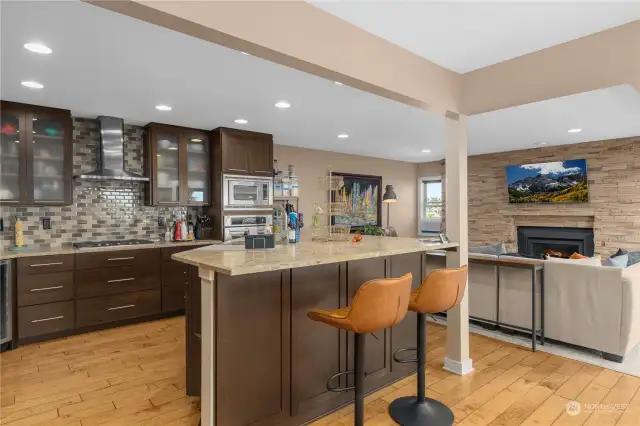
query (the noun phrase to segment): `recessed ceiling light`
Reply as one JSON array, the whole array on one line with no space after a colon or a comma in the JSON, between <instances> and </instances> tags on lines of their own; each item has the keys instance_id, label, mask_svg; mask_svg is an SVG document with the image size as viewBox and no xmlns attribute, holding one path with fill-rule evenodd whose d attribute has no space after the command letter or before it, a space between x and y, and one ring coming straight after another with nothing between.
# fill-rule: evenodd
<instances>
[{"instance_id":1,"label":"recessed ceiling light","mask_svg":"<svg viewBox=\"0 0 640 426\"><path fill-rule=\"evenodd\" d=\"M537 146L544 146L549 144L546 142L538 142L534 144Z\"/></svg>"},{"instance_id":2,"label":"recessed ceiling light","mask_svg":"<svg viewBox=\"0 0 640 426\"><path fill-rule=\"evenodd\" d=\"M341 139L344 139L349 138L349 135L344 133L340 134L339 133L337 137Z\"/></svg>"},{"instance_id":3,"label":"recessed ceiling light","mask_svg":"<svg viewBox=\"0 0 640 426\"><path fill-rule=\"evenodd\" d=\"M202 142L202 139L198 138L191 138L190 141L193 142L198 142L196 143Z\"/></svg>"},{"instance_id":4,"label":"recessed ceiling light","mask_svg":"<svg viewBox=\"0 0 640 426\"><path fill-rule=\"evenodd\" d=\"M424 149L420 151L423 153L429 153L432 151L429 149Z\"/></svg>"},{"instance_id":5,"label":"recessed ceiling light","mask_svg":"<svg viewBox=\"0 0 640 426\"><path fill-rule=\"evenodd\" d=\"M335 84L339 85L343 85L344 84L338 81L334 81Z\"/></svg>"},{"instance_id":6,"label":"recessed ceiling light","mask_svg":"<svg viewBox=\"0 0 640 426\"><path fill-rule=\"evenodd\" d=\"M274 105L278 108L285 109L290 107L292 105L286 101L279 101Z\"/></svg>"},{"instance_id":7,"label":"recessed ceiling light","mask_svg":"<svg viewBox=\"0 0 640 426\"><path fill-rule=\"evenodd\" d=\"M582 131L582 129L576 128L568 130L569 133L578 133Z\"/></svg>"},{"instance_id":8,"label":"recessed ceiling light","mask_svg":"<svg viewBox=\"0 0 640 426\"><path fill-rule=\"evenodd\" d=\"M166 149L170 150L178 150L178 148L174 146L171 146Z\"/></svg>"},{"instance_id":9,"label":"recessed ceiling light","mask_svg":"<svg viewBox=\"0 0 640 426\"><path fill-rule=\"evenodd\" d=\"M247 124L248 122L248 120L240 118L237 119L233 121L236 123L239 124Z\"/></svg>"},{"instance_id":10,"label":"recessed ceiling light","mask_svg":"<svg viewBox=\"0 0 640 426\"><path fill-rule=\"evenodd\" d=\"M157 110L164 111L168 111L172 110L172 107L167 105L158 105L155 107Z\"/></svg>"},{"instance_id":11,"label":"recessed ceiling light","mask_svg":"<svg viewBox=\"0 0 640 426\"><path fill-rule=\"evenodd\" d=\"M45 45L40 43L27 43L23 46L27 49L33 52L41 54L48 54L52 53L52 49L51 49Z\"/></svg>"},{"instance_id":12,"label":"recessed ceiling light","mask_svg":"<svg viewBox=\"0 0 640 426\"><path fill-rule=\"evenodd\" d=\"M40 89L44 87L42 84L34 81L24 81L20 83L26 87L34 89Z\"/></svg>"}]
</instances>

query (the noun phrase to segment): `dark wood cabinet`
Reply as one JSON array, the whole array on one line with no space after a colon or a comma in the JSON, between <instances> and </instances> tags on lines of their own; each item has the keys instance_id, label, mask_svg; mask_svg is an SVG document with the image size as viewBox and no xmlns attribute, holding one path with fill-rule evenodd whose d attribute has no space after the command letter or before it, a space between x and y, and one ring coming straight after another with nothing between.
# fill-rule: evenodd
<instances>
[{"instance_id":1,"label":"dark wood cabinet","mask_svg":"<svg viewBox=\"0 0 640 426\"><path fill-rule=\"evenodd\" d=\"M250 174L268 176L272 175L273 163L273 136L269 134L226 128L217 128L212 133L212 138L215 145L214 152L220 156L220 165L222 173L235 174Z\"/></svg>"},{"instance_id":2,"label":"dark wood cabinet","mask_svg":"<svg viewBox=\"0 0 640 426\"><path fill-rule=\"evenodd\" d=\"M173 253L195 248L194 245L162 248L123 249L60 255L26 257L17 259L17 273L16 286L18 335L20 344L45 340L84 332L181 314L185 309L185 295L192 272L197 281L197 269L170 259ZM199 375L199 363L197 369Z\"/></svg>"},{"instance_id":3,"label":"dark wood cabinet","mask_svg":"<svg viewBox=\"0 0 640 426\"><path fill-rule=\"evenodd\" d=\"M353 369L353 334L309 319L307 313L313 308L336 309L349 305L358 289L368 280L387 277L399 277L410 271L413 275L413 288L419 287L425 272L425 253L411 253L399 255L237 276L215 275L216 290L215 353L217 370L215 377L217 422L230 426L295 426L304 424L353 401L353 392L334 393L326 389L327 380L335 374ZM366 336L365 346L366 392L372 392L414 372L417 364L395 364L391 358L397 349L417 346L416 315L410 313L400 325ZM200 280L197 276L197 268L193 267L187 293L186 324L186 379L187 395L200 396L201 348L200 332L201 316ZM348 374L334 379L336 387L353 385ZM246 405L247 400L260 402Z\"/></svg>"},{"instance_id":4,"label":"dark wood cabinet","mask_svg":"<svg viewBox=\"0 0 640 426\"><path fill-rule=\"evenodd\" d=\"M201 280L198 274L198 268L194 266L189 266L189 283L187 287L186 298L186 319L185 317L186 328L186 394L190 396L201 397L201 355L202 351L201 340Z\"/></svg>"},{"instance_id":5,"label":"dark wood cabinet","mask_svg":"<svg viewBox=\"0 0 640 426\"><path fill-rule=\"evenodd\" d=\"M147 204L152 205L191 205L196 206L207 205L211 203L211 186L212 178L211 167L212 159L209 132L201 130L155 123L149 123L145 129L145 159L146 175L150 177L150 184L147 189Z\"/></svg>"},{"instance_id":6,"label":"dark wood cabinet","mask_svg":"<svg viewBox=\"0 0 640 426\"><path fill-rule=\"evenodd\" d=\"M0 155L0 202L7 205L33 205L37 206L58 205L68 205L72 203L73 180L72 175L72 121L70 111L61 109L3 101L0 105L2 110L1 114Z\"/></svg>"}]
</instances>

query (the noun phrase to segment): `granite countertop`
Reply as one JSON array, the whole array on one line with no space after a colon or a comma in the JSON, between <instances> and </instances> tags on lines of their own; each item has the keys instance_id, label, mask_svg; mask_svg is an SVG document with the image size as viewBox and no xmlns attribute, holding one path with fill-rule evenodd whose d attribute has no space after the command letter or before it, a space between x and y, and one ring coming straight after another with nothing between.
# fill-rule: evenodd
<instances>
[{"instance_id":1,"label":"granite countertop","mask_svg":"<svg viewBox=\"0 0 640 426\"><path fill-rule=\"evenodd\" d=\"M273 249L260 250L230 249L226 246L216 246L200 248L186 252L173 254L172 259L205 269L210 269L226 275L239 275L317 265L417 252L429 251L457 247L458 243L434 244L422 243L418 238L403 238L364 236L362 241L358 243L346 242L320 242L308 240L303 240L296 244L278 246Z\"/></svg>"},{"instance_id":2,"label":"granite countertop","mask_svg":"<svg viewBox=\"0 0 640 426\"><path fill-rule=\"evenodd\" d=\"M104 247L86 248L80 249L74 248L70 245L64 245L60 247L42 248L15 252L7 250L0 250L0 260L26 257L54 255L73 254L95 252L118 251L124 250L145 249L155 248L176 247L199 246L217 244L223 243L218 240L194 240L196 241L174 242L170 242L160 241L149 244L128 245Z\"/></svg>"}]
</instances>

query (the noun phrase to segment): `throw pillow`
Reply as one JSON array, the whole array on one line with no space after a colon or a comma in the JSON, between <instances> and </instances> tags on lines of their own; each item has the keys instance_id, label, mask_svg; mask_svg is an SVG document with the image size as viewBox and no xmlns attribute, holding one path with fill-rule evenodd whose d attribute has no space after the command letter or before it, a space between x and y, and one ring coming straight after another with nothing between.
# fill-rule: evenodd
<instances>
[{"instance_id":1,"label":"throw pillow","mask_svg":"<svg viewBox=\"0 0 640 426\"><path fill-rule=\"evenodd\" d=\"M615 257L623 255L628 253L627 251L622 249L618 249L617 252L611 257Z\"/></svg>"},{"instance_id":2,"label":"throw pillow","mask_svg":"<svg viewBox=\"0 0 640 426\"><path fill-rule=\"evenodd\" d=\"M628 258L628 262L627 266L631 266L632 265L640 262L640 252L629 252L627 253L629 260Z\"/></svg>"},{"instance_id":3,"label":"throw pillow","mask_svg":"<svg viewBox=\"0 0 640 426\"><path fill-rule=\"evenodd\" d=\"M589 257L580 254L576 252L575 252L568 258L571 259L586 259Z\"/></svg>"},{"instance_id":4,"label":"throw pillow","mask_svg":"<svg viewBox=\"0 0 640 426\"><path fill-rule=\"evenodd\" d=\"M503 243L498 243L500 244L481 246L469 248L469 253L477 253L493 255L500 255L505 253L506 251Z\"/></svg>"},{"instance_id":5,"label":"throw pillow","mask_svg":"<svg viewBox=\"0 0 640 426\"><path fill-rule=\"evenodd\" d=\"M628 266L627 265L629 258L628 254L624 254L617 256L608 258L603 261L603 266L614 267L624 268Z\"/></svg>"}]
</instances>

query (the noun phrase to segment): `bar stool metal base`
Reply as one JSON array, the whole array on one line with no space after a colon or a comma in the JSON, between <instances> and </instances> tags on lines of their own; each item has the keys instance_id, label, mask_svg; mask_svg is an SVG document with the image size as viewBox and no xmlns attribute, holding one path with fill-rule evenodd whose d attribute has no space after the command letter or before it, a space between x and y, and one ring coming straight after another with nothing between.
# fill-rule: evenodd
<instances>
[{"instance_id":1,"label":"bar stool metal base","mask_svg":"<svg viewBox=\"0 0 640 426\"><path fill-rule=\"evenodd\" d=\"M394 400L389 407L389 414L395 422L403 426L452 426L454 423L454 415L450 409L444 404L436 400L429 398L425 398L425 402L419 403L417 397L413 396L408 396Z\"/></svg>"}]
</instances>

